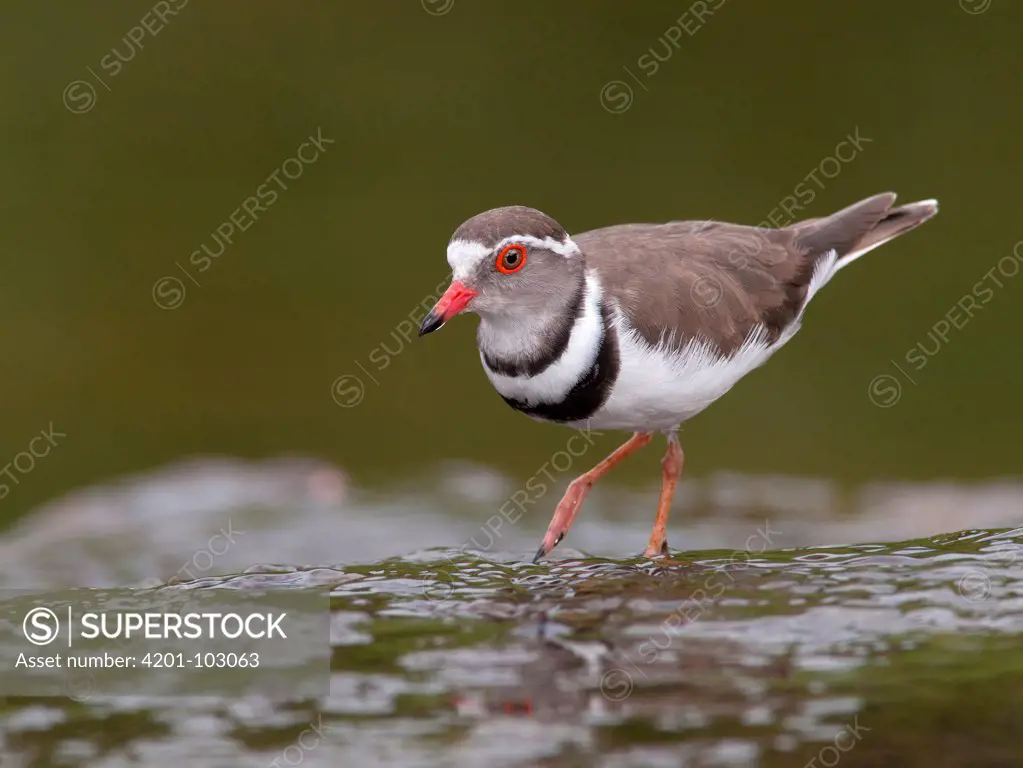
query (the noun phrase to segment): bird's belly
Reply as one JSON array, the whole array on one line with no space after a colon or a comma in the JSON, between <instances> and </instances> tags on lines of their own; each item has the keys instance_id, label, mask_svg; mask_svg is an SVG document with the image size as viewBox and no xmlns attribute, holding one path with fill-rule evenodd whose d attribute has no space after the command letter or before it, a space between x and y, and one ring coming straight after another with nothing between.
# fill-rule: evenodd
<instances>
[{"instance_id":1,"label":"bird's belly","mask_svg":"<svg viewBox=\"0 0 1023 768\"><path fill-rule=\"evenodd\" d=\"M621 357L620 370L610 395L602 407L585 423L594 429L617 429L633 431L651 431L670 430L699 413L727 392L745 375L765 362L792 334L770 345L761 333L755 333L732 357L724 357L710 344L692 343L679 352L651 346L633 332L620 333Z\"/></svg>"}]
</instances>

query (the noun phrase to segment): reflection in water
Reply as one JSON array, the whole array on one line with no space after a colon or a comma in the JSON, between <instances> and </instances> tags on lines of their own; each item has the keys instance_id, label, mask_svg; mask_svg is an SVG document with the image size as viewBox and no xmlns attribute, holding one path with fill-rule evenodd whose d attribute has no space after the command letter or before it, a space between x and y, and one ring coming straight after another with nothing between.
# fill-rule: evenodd
<instances>
[{"instance_id":1,"label":"reflection in water","mask_svg":"<svg viewBox=\"0 0 1023 768\"><path fill-rule=\"evenodd\" d=\"M66 497L31 514L1 545L2 578L7 586L173 582L164 589L325 587L332 592L332 680L328 698L280 705L259 699L170 701L147 695L90 700L82 705L51 699L10 699L1 718L4 752L33 765L120 765L133 758L147 765L341 765L649 765L792 766L850 756L849 765L967 765L980 737L995 764L1018 764L1023 757L1012 730L991 734L984 725L997 712L1017 712L1023 661L1016 638L1023 630L1023 529L979 528L918 538L954 515L959 527L1009 522L1020 514L1023 489L1013 482L970 487L877 486L847 500L823 482L729 477L689 486L674 541L714 541L716 549L688 550L653 563L622 552L616 538L636 521L621 519L617 511L645 507L644 493L613 491L597 496L580 525L582 543L622 555L622 559L584 558L566 551L548 563L533 566L526 558L541 518L510 527L487 553L421 545L432 540L458 541L510 492L502 477L460 466L436 474L431 497L370 498L350 488L338 469L308 458L249 463L221 459L190 462ZM971 708L986 710L934 741L935 718L962 718L963 699L968 690ZM865 531L886 528L918 536L895 544L819 544L869 540ZM379 529L383 515L393 520L373 546L391 548L372 559L356 532Z\"/></svg>"}]
</instances>

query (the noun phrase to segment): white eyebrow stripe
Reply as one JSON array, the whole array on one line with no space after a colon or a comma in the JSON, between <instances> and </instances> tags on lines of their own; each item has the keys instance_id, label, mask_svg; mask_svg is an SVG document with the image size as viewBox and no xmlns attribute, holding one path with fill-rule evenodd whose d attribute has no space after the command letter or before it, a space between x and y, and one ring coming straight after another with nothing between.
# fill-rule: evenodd
<instances>
[{"instance_id":1,"label":"white eyebrow stripe","mask_svg":"<svg viewBox=\"0 0 1023 768\"><path fill-rule=\"evenodd\" d=\"M507 245L517 243L532 247L544 248L567 258L581 254L579 248L571 238L566 235L565 240L561 241L549 236L543 239L528 235L514 235L505 238L495 245L494 250L498 252Z\"/></svg>"},{"instance_id":2,"label":"white eyebrow stripe","mask_svg":"<svg viewBox=\"0 0 1023 768\"><path fill-rule=\"evenodd\" d=\"M581 251L576 244L567 234L564 240L558 240L549 236L542 239L528 235L513 235L503 239L490 249L479 241L454 240L449 243L447 250L447 260L454 274L455 279L463 279L472 272L479 263L491 253L495 254L509 244L521 244L529 247L546 249L567 258L580 255Z\"/></svg>"}]
</instances>

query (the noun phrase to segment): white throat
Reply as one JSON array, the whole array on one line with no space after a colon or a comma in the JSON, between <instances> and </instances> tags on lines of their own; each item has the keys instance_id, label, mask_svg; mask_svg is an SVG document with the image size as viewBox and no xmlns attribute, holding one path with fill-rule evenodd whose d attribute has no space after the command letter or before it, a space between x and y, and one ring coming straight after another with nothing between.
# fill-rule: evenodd
<instances>
[{"instance_id":1,"label":"white throat","mask_svg":"<svg viewBox=\"0 0 1023 768\"><path fill-rule=\"evenodd\" d=\"M538 374L514 376L499 373L489 368L483 355L484 350L494 359L513 359L536 354L536 345L542 343L542 338L537 335L538 328L523 329L521 324L504 322L481 315L478 339L484 369L493 386L504 397L521 401L531 405L562 402L568 394L590 371L597 358L604 335L603 319L601 311L602 287L595 272L586 270L581 313L572 326L567 344L560 356Z\"/></svg>"}]
</instances>

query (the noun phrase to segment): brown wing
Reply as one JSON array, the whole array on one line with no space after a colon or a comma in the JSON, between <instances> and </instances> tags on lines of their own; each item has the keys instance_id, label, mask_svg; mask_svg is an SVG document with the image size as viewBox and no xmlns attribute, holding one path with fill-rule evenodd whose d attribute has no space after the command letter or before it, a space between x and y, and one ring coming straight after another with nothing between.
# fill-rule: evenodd
<instances>
[{"instance_id":1,"label":"brown wing","mask_svg":"<svg viewBox=\"0 0 1023 768\"><path fill-rule=\"evenodd\" d=\"M605 286L642 337L652 345L662 341L678 349L697 336L713 342L726 355L736 351L756 325L764 325L772 341L795 319L805 300L811 278L820 259L833 248L841 258L865 246L893 237L927 220L937 209L920 203L889 210L896 196L889 193L871 197L823 219L805 221L783 229L768 229L716 222L672 222L664 224L627 224L589 231L574 237L589 262L600 269Z\"/></svg>"}]
</instances>

